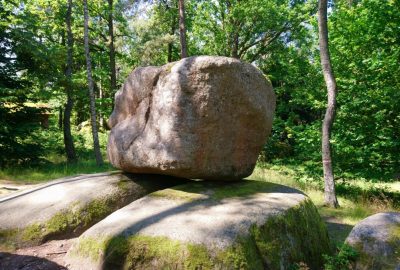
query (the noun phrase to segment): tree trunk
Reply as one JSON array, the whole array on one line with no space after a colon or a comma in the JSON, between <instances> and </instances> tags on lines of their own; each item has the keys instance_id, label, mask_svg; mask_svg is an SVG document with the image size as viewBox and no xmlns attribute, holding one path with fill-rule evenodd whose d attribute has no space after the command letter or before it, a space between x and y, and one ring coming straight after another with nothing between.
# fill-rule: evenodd
<instances>
[{"instance_id":1,"label":"tree trunk","mask_svg":"<svg viewBox=\"0 0 400 270\"><path fill-rule=\"evenodd\" d=\"M327 0L320 0L319 3L318 16L319 36L319 40L321 64L327 88L328 96L328 102L326 111L323 122L322 131L322 159L324 175L325 189L324 198L325 204L331 207L339 207L335 192L335 183L333 171L330 140L332 128L335 116L336 104L336 97L337 89L336 82L331 65L329 52L328 41L327 14Z\"/></svg>"},{"instance_id":2,"label":"tree trunk","mask_svg":"<svg viewBox=\"0 0 400 270\"><path fill-rule=\"evenodd\" d=\"M172 52L173 54L173 42L172 42L168 43L167 61L169 62L169 63L173 61ZM176 20L174 15L171 22L170 34L173 35L175 34L175 28ZM167 2L166 5L166 7L167 13L170 9L170 7Z\"/></svg>"},{"instance_id":3,"label":"tree trunk","mask_svg":"<svg viewBox=\"0 0 400 270\"><path fill-rule=\"evenodd\" d=\"M77 158L75 149L73 139L71 132L71 125L70 120L73 107L72 88L72 69L73 61L72 57L73 51L73 37L71 28L72 6L72 0L68 0L68 5L66 17L67 35L67 66L65 74L67 80L66 84L65 89L67 96L67 103L65 104L65 108L63 120L63 126L64 144L68 162L76 162Z\"/></svg>"},{"instance_id":4,"label":"tree trunk","mask_svg":"<svg viewBox=\"0 0 400 270\"><path fill-rule=\"evenodd\" d=\"M103 95L102 81L100 76L100 79L98 87L98 95L100 101L99 106L100 106L99 113L99 126L100 128L104 128L104 119L102 113L102 105L103 107L102 101L104 96ZM101 64L99 64L99 67L101 67Z\"/></svg>"},{"instance_id":5,"label":"tree trunk","mask_svg":"<svg viewBox=\"0 0 400 270\"><path fill-rule=\"evenodd\" d=\"M115 54L114 39L113 18L113 0L108 0L109 11L108 18L108 23L109 43L109 50L110 70L110 92L111 96L113 96L115 92L117 87L116 74L116 67Z\"/></svg>"},{"instance_id":6,"label":"tree trunk","mask_svg":"<svg viewBox=\"0 0 400 270\"><path fill-rule=\"evenodd\" d=\"M63 108L61 105L59 108L59 112L58 125L60 130L63 130Z\"/></svg>"},{"instance_id":7,"label":"tree trunk","mask_svg":"<svg viewBox=\"0 0 400 270\"><path fill-rule=\"evenodd\" d=\"M188 56L187 53L186 34L185 17L185 11L184 0L179 0L179 26L180 34L181 54L181 59L185 58Z\"/></svg>"},{"instance_id":8,"label":"tree trunk","mask_svg":"<svg viewBox=\"0 0 400 270\"><path fill-rule=\"evenodd\" d=\"M91 125L92 129L93 143L95 156L97 165L102 165L103 162L100 150L98 135L96 119L95 99L94 92L94 85L92 75L91 65L91 61L89 49L89 40L88 25L89 17L87 4L87 0L83 0L84 8L84 39L85 53L87 69L87 75L89 92L90 106Z\"/></svg>"},{"instance_id":9,"label":"tree trunk","mask_svg":"<svg viewBox=\"0 0 400 270\"><path fill-rule=\"evenodd\" d=\"M239 59L238 51L239 43L239 34L237 29L235 29L235 32L233 37L233 41L232 56L234 58Z\"/></svg>"}]
</instances>

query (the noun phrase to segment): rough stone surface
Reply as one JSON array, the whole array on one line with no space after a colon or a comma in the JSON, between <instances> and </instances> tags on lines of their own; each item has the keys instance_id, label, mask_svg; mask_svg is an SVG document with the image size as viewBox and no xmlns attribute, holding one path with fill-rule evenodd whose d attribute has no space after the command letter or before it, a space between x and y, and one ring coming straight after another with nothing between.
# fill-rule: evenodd
<instances>
[{"instance_id":1,"label":"rough stone surface","mask_svg":"<svg viewBox=\"0 0 400 270\"><path fill-rule=\"evenodd\" d=\"M348 244L357 250L359 254L356 264L355 269L362 270L372 269L377 270L400 270L400 213L389 212L387 213L379 213L371 216L363 220L356 225L346 239L346 243Z\"/></svg>"},{"instance_id":2,"label":"rough stone surface","mask_svg":"<svg viewBox=\"0 0 400 270\"><path fill-rule=\"evenodd\" d=\"M0 250L10 249L22 246L34 245L50 239L56 239L76 235L80 233L115 210L151 192L171 186L177 183L183 183L183 180L171 180L169 176L159 176L132 175L115 172L84 175L56 180L40 186L4 197L0 199Z\"/></svg>"},{"instance_id":3,"label":"rough stone surface","mask_svg":"<svg viewBox=\"0 0 400 270\"><path fill-rule=\"evenodd\" d=\"M159 67L137 68L130 74L125 83L115 96L115 107L108 124L112 128L108 143L108 158L114 166L128 172L164 174L187 178L198 179L230 180L243 178L250 175L253 170L260 151L270 133L276 98L271 85L256 67L233 58L201 56L188 58Z\"/></svg>"},{"instance_id":4,"label":"rough stone surface","mask_svg":"<svg viewBox=\"0 0 400 270\"><path fill-rule=\"evenodd\" d=\"M66 261L71 269L118 269L122 266L126 269L288 269L298 263L306 263L312 269L319 269L322 264L322 253L329 254L329 240L325 225L321 220L315 207L307 196L292 188L270 183L247 180L243 180L226 185L216 182L196 182L159 191L142 198L113 213L81 235L69 251Z\"/></svg>"}]
</instances>

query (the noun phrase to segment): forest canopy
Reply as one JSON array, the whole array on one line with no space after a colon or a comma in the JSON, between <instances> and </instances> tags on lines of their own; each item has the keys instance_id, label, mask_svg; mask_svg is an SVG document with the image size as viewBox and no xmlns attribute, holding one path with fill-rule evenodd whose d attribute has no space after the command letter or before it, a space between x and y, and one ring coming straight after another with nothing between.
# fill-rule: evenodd
<instances>
[{"instance_id":1,"label":"forest canopy","mask_svg":"<svg viewBox=\"0 0 400 270\"><path fill-rule=\"evenodd\" d=\"M73 45L69 44L67 22L69 5L67 0L0 0L0 167L54 162L53 156L64 156L63 122L68 90L73 100L71 115L71 131L78 158L91 157L90 114L86 75L87 70L84 43L84 13L82 1L72 1L70 20ZM318 42L317 11L318 2L306 0L186 0L185 4L187 45L188 55L217 55L234 57L253 64L259 68L272 83L278 99L272 134L259 159L274 163L302 163L311 175L321 176L321 127L326 105L326 89L321 69ZM391 177L400 171L400 0L364 0L352 1L338 0L331 3L328 9L329 44L332 64L338 85L337 112L331 139L335 169L338 175L381 176ZM88 4L89 18L89 41L100 144L104 154L107 135L106 120L112 111L114 95L128 74L137 66L160 65L180 59L178 0L135 1L131 0L89 0ZM65 76L68 69L68 48L72 49L71 77Z\"/></svg>"}]
</instances>

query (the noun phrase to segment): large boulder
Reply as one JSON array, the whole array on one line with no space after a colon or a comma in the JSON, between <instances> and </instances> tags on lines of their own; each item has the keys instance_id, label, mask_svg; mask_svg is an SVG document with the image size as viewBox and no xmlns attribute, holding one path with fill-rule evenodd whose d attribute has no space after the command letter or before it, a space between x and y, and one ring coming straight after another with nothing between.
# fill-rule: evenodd
<instances>
[{"instance_id":1,"label":"large boulder","mask_svg":"<svg viewBox=\"0 0 400 270\"><path fill-rule=\"evenodd\" d=\"M251 174L257 160L258 155L270 133L275 105L275 96L270 83L258 69L251 65L232 58L222 57L199 56L185 59L159 67L151 67L137 68L130 74L125 83L115 96L115 107L108 124L112 128L108 143L108 156L111 163L116 167L128 172L166 174L185 178L227 180L240 179Z\"/></svg>"},{"instance_id":2,"label":"large boulder","mask_svg":"<svg viewBox=\"0 0 400 270\"><path fill-rule=\"evenodd\" d=\"M133 201L154 191L186 182L180 179L169 179L173 177L122 174L118 172L75 176L56 180L29 190L7 196L0 199L0 251L9 250L19 247L35 245L51 239L59 239L76 236L109 214Z\"/></svg>"},{"instance_id":3,"label":"large boulder","mask_svg":"<svg viewBox=\"0 0 400 270\"><path fill-rule=\"evenodd\" d=\"M371 216L363 220L356 225L346 239L346 243L353 247L357 251L359 255L357 259L355 269L360 270L367 270L371 269L378 270L400 270L400 213L390 212L386 213L379 213Z\"/></svg>"},{"instance_id":4,"label":"large boulder","mask_svg":"<svg viewBox=\"0 0 400 270\"><path fill-rule=\"evenodd\" d=\"M330 254L329 240L326 228L315 207L308 197L297 190L277 184L248 180L243 180L226 185L216 182L195 182L155 192L113 213L81 235L69 251L66 260L68 268L72 270L85 269L248 269L290 269L307 264L310 269L321 269L323 263L322 254Z\"/></svg>"}]
</instances>

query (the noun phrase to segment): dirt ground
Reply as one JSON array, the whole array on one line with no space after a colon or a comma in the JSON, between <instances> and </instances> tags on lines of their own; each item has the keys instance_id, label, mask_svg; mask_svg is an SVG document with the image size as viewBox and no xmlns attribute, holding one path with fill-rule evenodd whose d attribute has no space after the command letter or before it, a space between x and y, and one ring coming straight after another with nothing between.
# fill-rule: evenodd
<instances>
[{"instance_id":1,"label":"dirt ground","mask_svg":"<svg viewBox=\"0 0 400 270\"><path fill-rule=\"evenodd\" d=\"M0 252L0 270L66 270L68 266L65 263L64 258L68 250L76 238L72 239L62 240L57 240L51 241L41 245L27 248L19 249L12 253Z\"/></svg>"}]
</instances>

